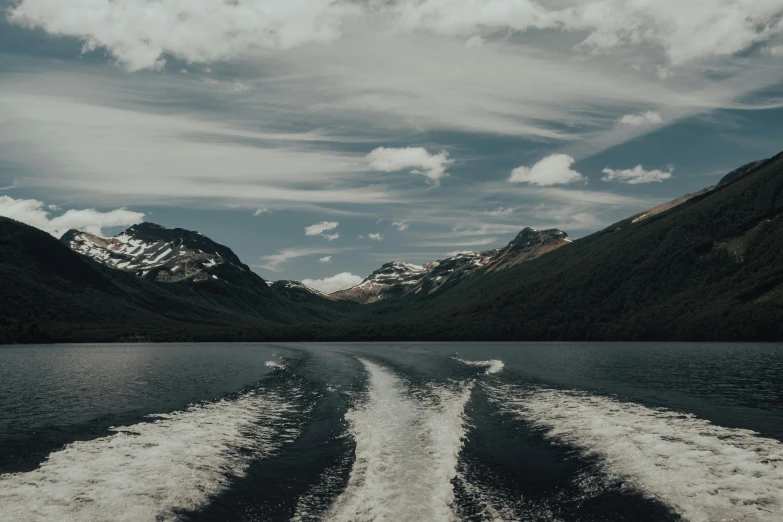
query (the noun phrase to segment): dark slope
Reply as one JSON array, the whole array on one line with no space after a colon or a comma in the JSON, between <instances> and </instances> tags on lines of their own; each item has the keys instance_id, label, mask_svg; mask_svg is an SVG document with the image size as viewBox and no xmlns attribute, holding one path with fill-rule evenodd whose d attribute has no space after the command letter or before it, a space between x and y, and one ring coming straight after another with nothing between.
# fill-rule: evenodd
<instances>
[{"instance_id":1,"label":"dark slope","mask_svg":"<svg viewBox=\"0 0 783 522\"><path fill-rule=\"evenodd\" d=\"M285 281L272 289L257 275L232 262L209 266L208 279L161 282L104 266L74 252L44 232L0 217L0 343L16 340L112 340L135 335L154 340L546 340L626 340L783 341L783 154L743 170L715 188L643 220L626 219L604 230L502 271L484 271L421 299L355 305L293 290Z\"/></svg>"},{"instance_id":2,"label":"dark slope","mask_svg":"<svg viewBox=\"0 0 783 522\"><path fill-rule=\"evenodd\" d=\"M289 324L333 319L340 316L338 312L296 305L271 291L259 276L232 263L227 263L211 268L217 279L160 283L101 265L75 252L45 232L7 218L0 218L0 323L4 325L0 337L4 342L48 339L59 340L110 340L135 336L172 339L188 339L215 330L251 328L262 331L271 324Z\"/></svg>"},{"instance_id":3,"label":"dark slope","mask_svg":"<svg viewBox=\"0 0 783 522\"><path fill-rule=\"evenodd\" d=\"M630 218L536 259L502 272L477 277L431 301L424 317L421 310L398 311L401 321L393 328L386 324L382 330L400 338L566 340L783 340L783 153L759 165L734 182L726 183L669 211L634 224Z\"/></svg>"}]
</instances>

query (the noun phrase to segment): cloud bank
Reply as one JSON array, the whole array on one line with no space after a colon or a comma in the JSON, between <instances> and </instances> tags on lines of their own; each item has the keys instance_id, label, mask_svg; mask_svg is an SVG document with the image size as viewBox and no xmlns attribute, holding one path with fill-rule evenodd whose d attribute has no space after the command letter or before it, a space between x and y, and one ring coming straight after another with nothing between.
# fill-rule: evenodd
<instances>
[{"instance_id":1,"label":"cloud bank","mask_svg":"<svg viewBox=\"0 0 783 522\"><path fill-rule=\"evenodd\" d=\"M34 199L15 199L8 196L0 196L0 215L17 220L45 231L58 238L71 229L79 230L101 236L105 227L126 226L141 223L144 219L144 213L131 211L123 208L105 212L101 212L93 209L69 210L59 216L51 217L51 210L58 210L56 206L46 204Z\"/></svg>"},{"instance_id":2,"label":"cloud bank","mask_svg":"<svg viewBox=\"0 0 783 522\"><path fill-rule=\"evenodd\" d=\"M310 287L326 294L329 294L355 286L359 284L363 281L363 278L348 272L344 272L324 279L303 279L302 283L309 287Z\"/></svg>"},{"instance_id":3,"label":"cloud bank","mask_svg":"<svg viewBox=\"0 0 783 522\"><path fill-rule=\"evenodd\" d=\"M243 57L253 52L290 49L312 43L325 44L340 38L346 25L353 20L370 18L380 29L468 37L468 47L476 47L489 36L511 32L520 33L535 29L555 29L580 35L576 50L596 54L642 45L656 47L675 67L702 58L733 55L761 42L780 37L783 6L778 0L660 0L653 2L618 0L560 0L556 2L541 2L533 0L496 0L481 2L473 0L410 0L355 2L324 0L247 0L239 2L208 0L160 0L153 2L146 0L73 0L58 2L47 0L22 0L7 13L10 21L24 26L42 28L50 34L79 37L84 43L84 52L105 47L127 70L160 69L167 53L186 62L206 63Z\"/></svg>"}]
</instances>

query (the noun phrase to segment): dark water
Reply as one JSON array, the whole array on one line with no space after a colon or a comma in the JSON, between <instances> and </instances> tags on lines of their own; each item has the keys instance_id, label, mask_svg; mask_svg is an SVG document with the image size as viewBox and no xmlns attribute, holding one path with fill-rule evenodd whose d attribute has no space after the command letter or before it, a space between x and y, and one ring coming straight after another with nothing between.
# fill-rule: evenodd
<instances>
[{"instance_id":1,"label":"dark water","mask_svg":"<svg viewBox=\"0 0 783 522\"><path fill-rule=\"evenodd\" d=\"M337 521L563 520L596 521L718 520L781 521L783 509L783 345L605 344L335 344L89 345L0 347L0 521L156 521L163 520L218 521L332 520Z\"/></svg>"}]
</instances>

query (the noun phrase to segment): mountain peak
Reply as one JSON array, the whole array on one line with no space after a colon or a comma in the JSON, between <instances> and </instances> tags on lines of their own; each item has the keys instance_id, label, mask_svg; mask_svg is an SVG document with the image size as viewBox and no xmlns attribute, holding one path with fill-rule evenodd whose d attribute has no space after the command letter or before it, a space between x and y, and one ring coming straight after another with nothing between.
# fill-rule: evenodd
<instances>
[{"instance_id":1,"label":"mountain peak","mask_svg":"<svg viewBox=\"0 0 783 522\"><path fill-rule=\"evenodd\" d=\"M69 230L61 239L62 243L102 264L144 277L148 275L161 282L175 282L185 280L199 281L211 278L219 279L218 275L214 274L212 268L229 262L243 272L249 270L229 248L213 241L200 233L178 228L170 229L154 223L144 222L130 227L124 231L112 237L102 237L76 230Z\"/></svg>"},{"instance_id":2,"label":"mountain peak","mask_svg":"<svg viewBox=\"0 0 783 522\"><path fill-rule=\"evenodd\" d=\"M557 229L540 231L531 227L526 227L505 247L493 250L474 252L462 252L445 259L419 266L404 262L394 261L386 263L355 287L331 294L334 299L368 303L398 297L431 294L438 291L480 271L492 271L501 270L522 262L528 261L571 242L566 233Z\"/></svg>"}]
</instances>

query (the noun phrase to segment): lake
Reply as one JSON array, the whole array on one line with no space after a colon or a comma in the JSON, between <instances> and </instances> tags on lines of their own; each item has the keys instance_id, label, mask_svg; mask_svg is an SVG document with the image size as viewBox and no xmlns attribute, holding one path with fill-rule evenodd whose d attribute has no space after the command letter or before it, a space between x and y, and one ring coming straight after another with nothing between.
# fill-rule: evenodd
<instances>
[{"instance_id":1,"label":"lake","mask_svg":"<svg viewBox=\"0 0 783 522\"><path fill-rule=\"evenodd\" d=\"M491 521L500 520L603 521L714 520L781 521L783 500L783 345L582 343L234 344L151 344L0 346L0 520L7 521L236 521L319 520L342 521Z\"/></svg>"}]
</instances>

